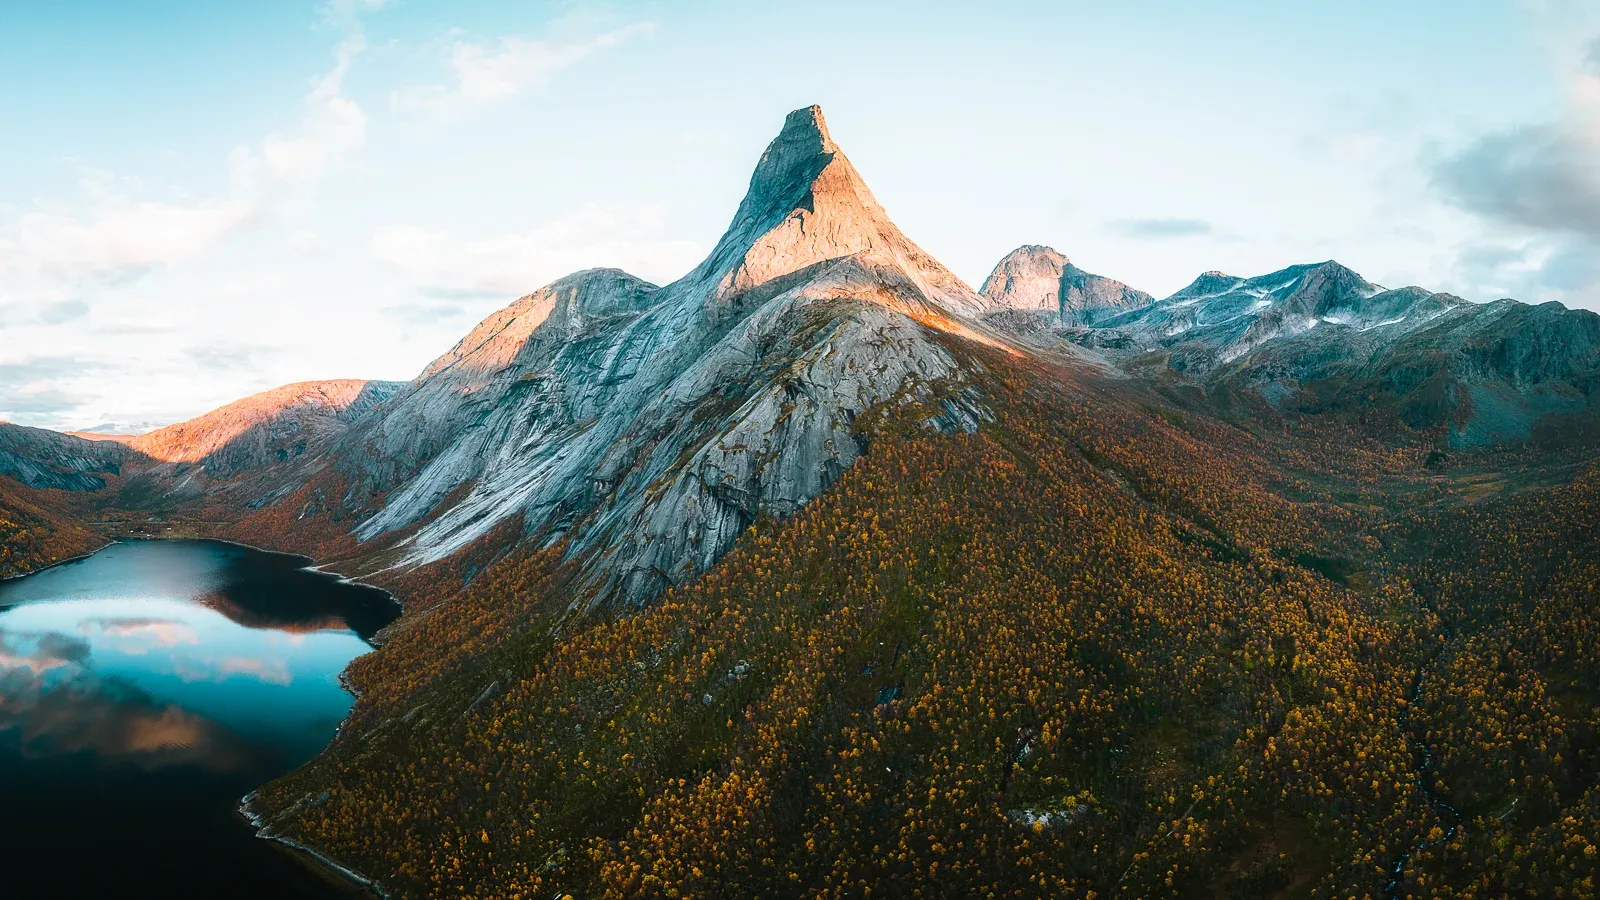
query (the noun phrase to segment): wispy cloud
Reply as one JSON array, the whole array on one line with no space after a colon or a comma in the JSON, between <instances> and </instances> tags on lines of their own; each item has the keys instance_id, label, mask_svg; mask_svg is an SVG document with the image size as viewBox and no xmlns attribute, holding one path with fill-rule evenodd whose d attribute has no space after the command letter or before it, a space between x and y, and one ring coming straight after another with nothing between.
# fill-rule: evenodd
<instances>
[{"instance_id":1,"label":"wispy cloud","mask_svg":"<svg viewBox=\"0 0 1600 900\"><path fill-rule=\"evenodd\" d=\"M365 49L365 40L359 36L351 36L339 44L333 69L315 79L305 101L306 112L297 132L289 136L275 134L267 137L258 148L240 147L230 157L229 164L235 191L256 197L258 202L280 191L301 186L325 173L333 162L365 143L367 119L359 105L343 94L344 80L354 60Z\"/></svg>"},{"instance_id":2,"label":"wispy cloud","mask_svg":"<svg viewBox=\"0 0 1600 900\"><path fill-rule=\"evenodd\" d=\"M89 376L98 374L106 370L103 361L70 356L51 355L47 356L31 356L11 362L0 362L0 383L24 386L35 383L69 377Z\"/></svg>"},{"instance_id":3,"label":"wispy cloud","mask_svg":"<svg viewBox=\"0 0 1600 900\"><path fill-rule=\"evenodd\" d=\"M1558 119L1483 134L1432 163L1431 183L1445 201L1477 216L1486 224L1512 236L1512 240L1491 241L1464 249L1457 261L1460 272L1508 286L1512 293L1594 300L1600 297L1600 266L1593 262L1600 253L1600 38L1585 43L1567 75L1570 102Z\"/></svg>"},{"instance_id":4,"label":"wispy cloud","mask_svg":"<svg viewBox=\"0 0 1600 900\"><path fill-rule=\"evenodd\" d=\"M172 201L139 197L137 186L94 172L86 173L82 184L89 203L81 209L52 208L27 211L7 226L0 224L0 295L41 307L40 316L59 315L71 308L59 306L78 285L89 281L114 282L135 278L152 269L195 258L262 215L286 195L306 187L366 140L366 118L359 106L343 94L343 79L364 45L358 35L341 41L333 69L314 79L305 101L305 116L294 131L269 135L256 146L237 147L228 158L229 190L215 197Z\"/></svg>"},{"instance_id":5,"label":"wispy cloud","mask_svg":"<svg viewBox=\"0 0 1600 900\"><path fill-rule=\"evenodd\" d=\"M280 348L263 344L234 341L214 342L191 346L184 354L198 368L212 372L225 372L259 370L268 361L283 352Z\"/></svg>"},{"instance_id":6,"label":"wispy cloud","mask_svg":"<svg viewBox=\"0 0 1600 900\"><path fill-rule=\"evenodd\" d=\"M1192 218L1132 218L1116 220L1110 223L1110 230L1124 237L1147 240L1176 239L1216 235L1216 229L1211 223L1204 220Z\"/></svg>"},{"instance_id":7,"label":"wispy cloud","mask_svg":"<svg viewBox=\"0 0 1600 900\"><path fill-rule=\"evenodd\" d=\"M103 361L70 356L35 356L0 363L0 419L29 423L54 418L79 407L88 399L83 389L87 383L103 376L109 369Z\"/></svg>"},{"instance_id":8,"label":"wispy cloud","mask_svg":"<svg viewBox=\"0 0 1600 900\"><path fill-rule=\"evenodd\" d=\"M492 44L458 40L451 47L449 64L453 76L450 82L414 85L398 90L391 95L391 102L396 109L419 114L437 121L449 120L508 99L530 88L545 84L553 75L595 53L652 31L651 23L637 23L601 34L588 40L576 42L557 42L512 36L501 37Z\"/></svg>"}]
</instances>

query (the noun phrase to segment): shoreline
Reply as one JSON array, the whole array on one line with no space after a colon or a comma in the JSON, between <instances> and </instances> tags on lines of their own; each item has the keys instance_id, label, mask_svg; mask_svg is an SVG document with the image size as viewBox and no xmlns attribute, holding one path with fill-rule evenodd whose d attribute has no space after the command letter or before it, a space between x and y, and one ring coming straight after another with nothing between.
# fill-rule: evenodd
<instances>
[{"instance_id":1,"label":"shoreline","mask_svg":"<svg viewBox=\"0 0 1600 900\"><path fill-rule=\"evenodd\" d=\"M348 889L385 900L392 900L392 896L376 881L297 840L272 833L259 815L250 808L257 795L259 787L240 799L236 812L253 829L255 837L278 845L299 864L316 871ZM196 538L148 538L152 540L201 540L230 545L269 555L292 558L304 562L299 569L335 579L338 583L357 586L381 592L401 615L405 608L393 593L384 588L362 582L336 572L326 571L309 555L257 547L240 541L214 537ZM346 682L345 673L342 669L338 678L339 686L354 698L359 698ZM334 740L342 732L349 718L348 712L336 726ZM317 754L326 751L327 744Z\"/></svg>"},{"instance_id":2,"label":"shoreline","mask_svg":"<svg viewBox=\"0 0 1600 900\"><path fill-rule=\"evenodd\" d=\"M56 568L87 559L111 546L124 541L119 538L108 538L106 542L93 550L71 557L53 562L47 565L28 571L0 577L0 583L16 580L33 576Z\"/></svg>"},{"instance_id":3,"label":"shoreline","mask_svg":"<svg viewBox=\"0 0 1600 900\"><path fill-rule=\"evenodd\" d=\"M315 849L291 838L271 833L260 816L250 808L257 795L259 787L239 799L234 813L253 830L253 837L273 842L300 865L342 889L360 895L392 900L392 896L377 882ZM258 547L238 541L214 537L108 536L104 543L90 551L28 571L0 577L0 583L27 578L60 567L88 559L112 546L137 541L196 541L228 545L271 556L286 557L296 563L296 568L349 585L380 592L393 605L398 615L404 612L404 607L392 592L379 586L365 583L315 565L315 558L306 555ZM347 684L342 670L339 676L340 687L354 698L358 696ZM335 738L345 725L348 713L336 728ZM326 744L318 753L326 751Z\"/></svg>"},{"instance_id":4,"label":"shoreline","mask_svg":"<svg viewBox=\"0 0 1600 900\"><path fill-rule=\"evenodd\" d=\"M323 853L294 839L271 833L261 817L250 808L258 792L252 791L241 799L235 813L254 830L256 838L272 842L280 846L300 863L327 877L329 881L340 885L349 890L385 900L393 900L392 896L377 882L342 864Z\"/></svg>"}]
</instances>

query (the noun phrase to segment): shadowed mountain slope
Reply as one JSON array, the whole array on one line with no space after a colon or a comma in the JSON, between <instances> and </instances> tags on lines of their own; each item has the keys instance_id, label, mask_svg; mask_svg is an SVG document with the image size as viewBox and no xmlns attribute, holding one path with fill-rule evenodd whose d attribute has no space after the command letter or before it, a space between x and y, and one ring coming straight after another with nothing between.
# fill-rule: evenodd
<instances>
[{"instance_id":1,"label":"shadowed mountain slope","mask_svg":"<svg viewBox=\"0 0 1600 900\"><path fill-rule=\"evenodd\" d=\"M91 440L47 430L0 422L0 475L9 476L29 488L53 488L72 491L91 491L106 487L106 475L116 475L130 455L125 447L113 441Z\"/></svg>"}]
</instances>

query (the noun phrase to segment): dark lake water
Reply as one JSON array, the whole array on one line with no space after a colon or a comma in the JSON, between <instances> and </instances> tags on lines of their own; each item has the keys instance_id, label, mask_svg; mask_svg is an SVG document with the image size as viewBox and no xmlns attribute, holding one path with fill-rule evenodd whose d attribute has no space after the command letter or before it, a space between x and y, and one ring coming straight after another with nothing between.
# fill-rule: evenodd
<instances>
[{"instance_id":1,"label":"dark lake water","mask_svg":"<svg viewBox=\"0 0 1600 900\"><path fill-rule=\"evenodd\" d=\"M328 743L353 701L337 679L349 660L371 649L366 640L399 612L386 593L301 568L306 560L211 541L132 541L113 545L86 559L0 584L0 897L348 897L352 895L260 838L234 813L243 795L305 761Z\"/></svg>"}]
</instances>

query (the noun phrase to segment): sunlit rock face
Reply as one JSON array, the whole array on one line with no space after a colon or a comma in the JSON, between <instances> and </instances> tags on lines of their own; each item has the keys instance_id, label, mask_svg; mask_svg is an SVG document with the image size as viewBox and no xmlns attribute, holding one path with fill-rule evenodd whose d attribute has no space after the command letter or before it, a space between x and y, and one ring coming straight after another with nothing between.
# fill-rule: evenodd
<instances>
[{"instance_id":1,"label":"sunlit rock face","mask_svg":"<svg viewBox=\"0 0 1600 900\"><path fill-rule=\"evenodd\" d=\"M199 417L125 440L131 449L154 463L193 464L213 478L226 478L323 451L349 424L400 389L401 383L349 379L290 384L240 400Z\"/></svg>"},{"instance_id":2,"label":"sunlit rock face","mask_svg":"<svg viewBox=\"0 0 1600 900\"><path fill-rule=\"evenodd\" d=\"M981 292L988 313L1011 311L1053 314L1055 323L1067 325L1087 325L1124 311L1144 307L1155 301L1153 297L1115 280L1087 272L1073 265L1068 258L1050 247L1026 244L1013 251L1000 261L984 283Z\"/></svg>"},{"instance_id":3,"label":"sunlit rock face","mask_svg":"<svg viewBox=\"0 0 1600 900\"><path fill-rule=\"evenodd\" d=\"M962 380L959 362L931 335L938 330L997 345L996 333L977 323L985 301L898 230L830 136L818 108L794 111L762 157L730 227L707 258L679 281L659 288L616 270L592 270L565 277L489 317L459 344L339 441L339 464L353 476L352 504L382 495L382 506L355 533L367 542L424 522L402 545L403 565L448 557L501 522L519 515L527 532L567 536L575 553L602 547L585 574L596 602L640 603L713 562L762 511L786 515L817 494L863 452L853 420L874 404L930 397L934 382ZM932 420L938 428L974 428L983 412L969 394Z\"/></svg>"}]
</instances>

